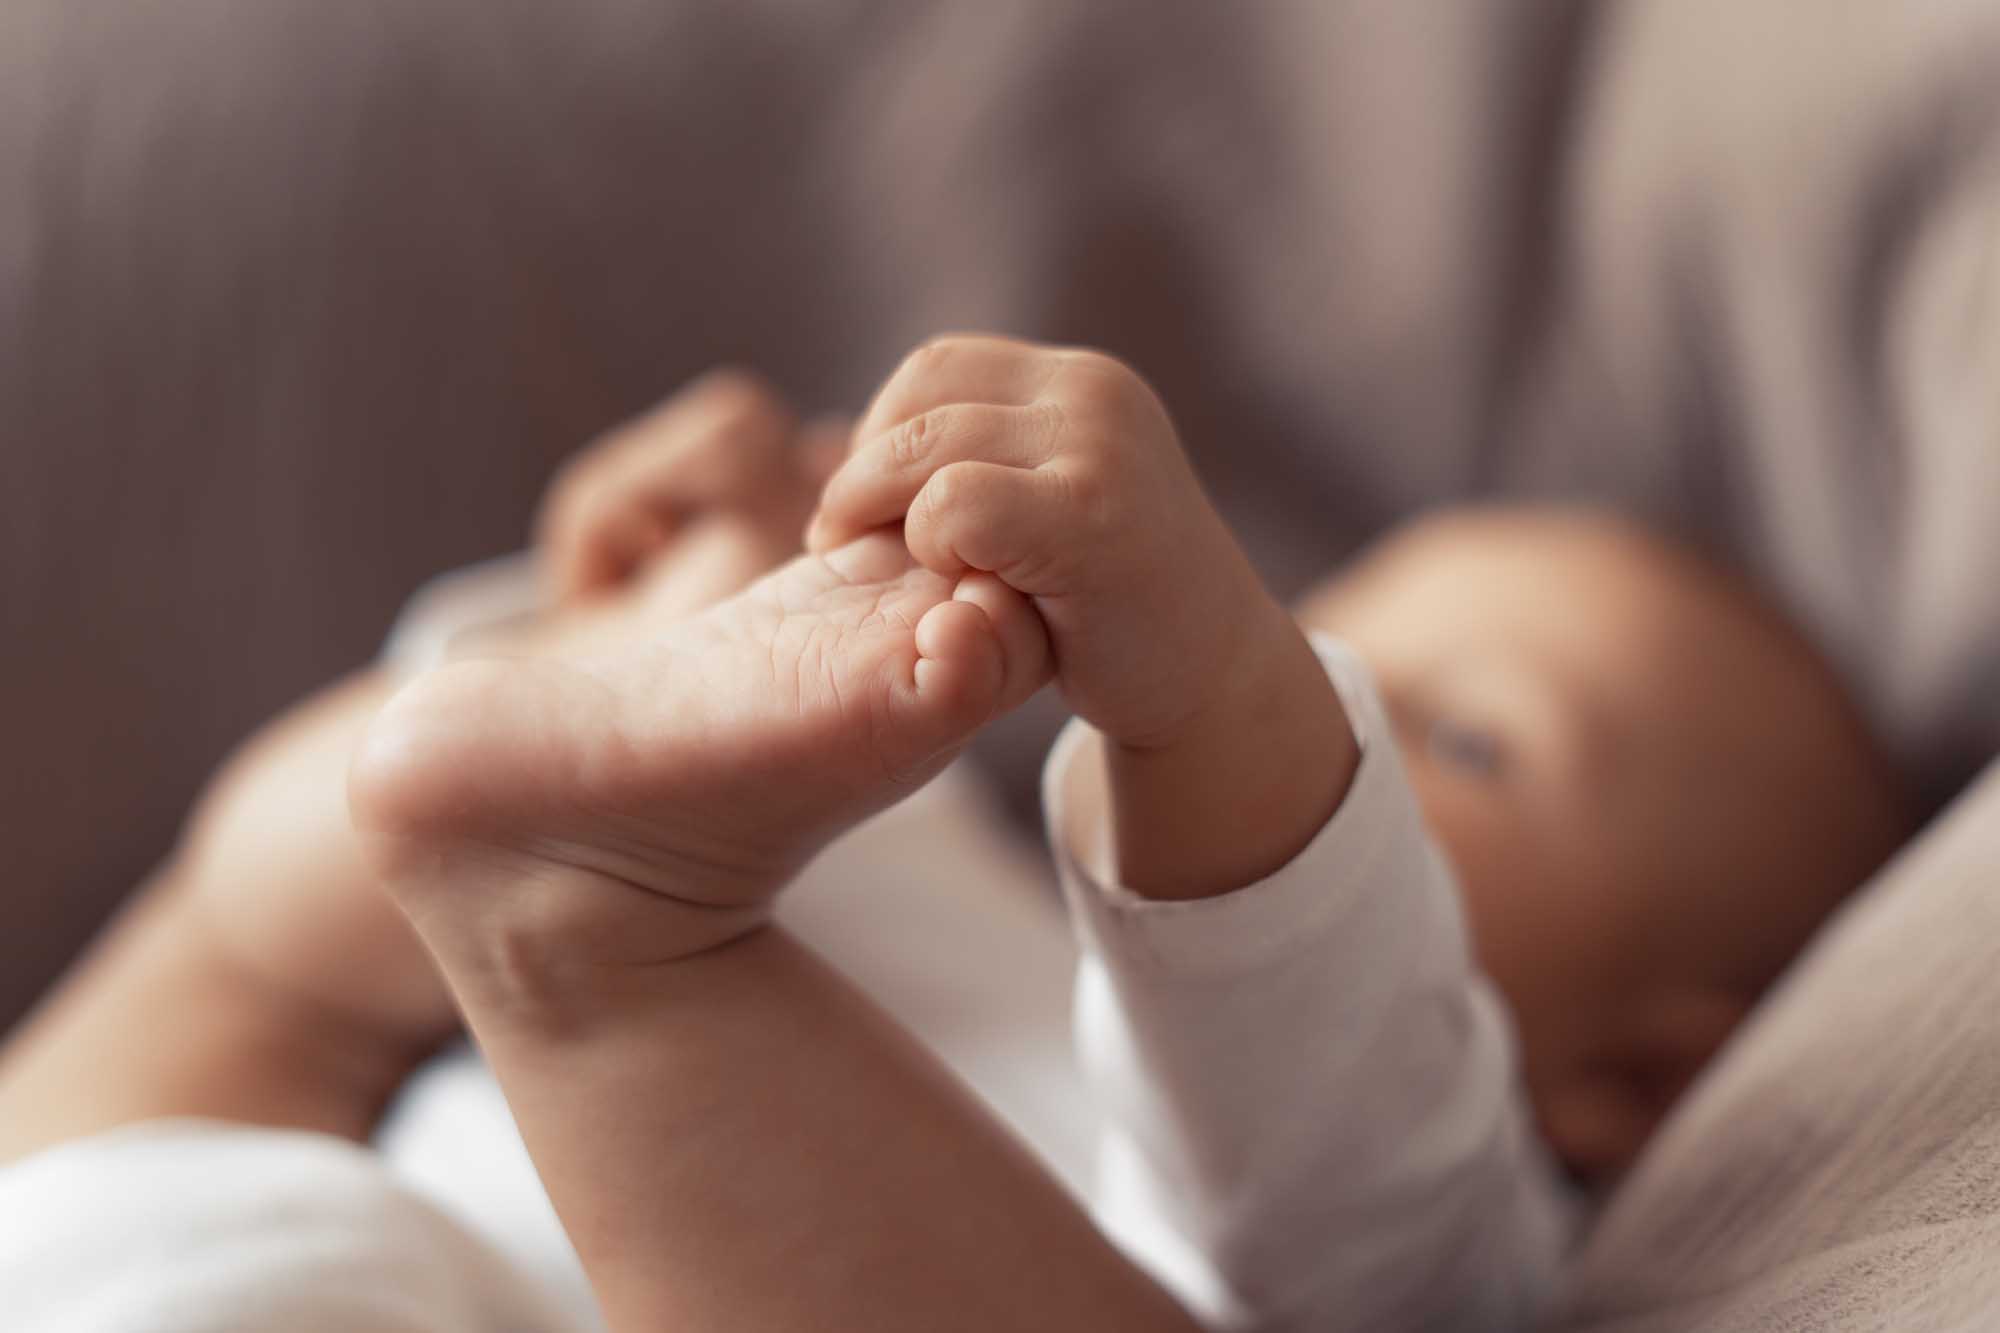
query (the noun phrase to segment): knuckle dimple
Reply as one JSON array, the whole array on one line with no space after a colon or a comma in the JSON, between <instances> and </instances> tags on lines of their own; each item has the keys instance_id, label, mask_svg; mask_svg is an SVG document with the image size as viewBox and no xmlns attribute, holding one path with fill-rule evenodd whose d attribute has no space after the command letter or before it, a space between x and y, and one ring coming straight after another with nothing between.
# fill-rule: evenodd
<instances>
[{"instance_id":1,"label":"knuckle dimple","mask_svg":"<svg viewBox=\"0 0 2000 1333\"><path fill-rule=\"evenodd\" d=\"M1068 411L1059 398L1043 398L1029 405L1032 432L1039 438L1042 462L1053 457L1064 447L1068 421Z\"/></svg>"},{"instance_id":2,"label":"knuckle dimple","mask_svg":"<svg viewBox=\"0 0 2000 1333\"><path fill-rule=\"evenodd\" d=\"M920 466L930 454L938 421L934 413L924 413L902 422L890 432L887 441L890 466L900 470Z\"/></svg>"},{"instance_id":3,"label":"knuckle dimple","mask_svg":"<svg viewBox=\"0 0 2000 1333\"><path fill-rule=\"evenodd\" d=\"M1049 472L1049 502L1076 523L1087 529L1100 525L1106 512L1109 488L1100 469L1083 467Z\"/></svg>"}]
</instances>

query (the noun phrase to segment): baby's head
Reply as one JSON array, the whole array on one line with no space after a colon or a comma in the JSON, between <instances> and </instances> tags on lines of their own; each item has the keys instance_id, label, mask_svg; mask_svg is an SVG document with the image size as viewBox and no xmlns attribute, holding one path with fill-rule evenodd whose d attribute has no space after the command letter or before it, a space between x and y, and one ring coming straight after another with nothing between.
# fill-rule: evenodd
<instances>
[{"instance_id":1,"label":"baby's head","mask_svg":"<svg viewBox=\"0 0 2000 1333\"><path fill-rule=\"evenodd\" d=\"M1460 874L1481 962L1507 998L1522 1041L1525 1079L1546 1139L1579 1176L1601 1179L1629 1163L1678 1094L1832 909L1907 836L1908 816L1895 775L1825 662L1746 587L1703 559L1606 516L1547 510L1458 511L1409 525L1309 598L1301 619L1349 639L1373 665L1430 826Z\"/></svg>"}]
</instances>

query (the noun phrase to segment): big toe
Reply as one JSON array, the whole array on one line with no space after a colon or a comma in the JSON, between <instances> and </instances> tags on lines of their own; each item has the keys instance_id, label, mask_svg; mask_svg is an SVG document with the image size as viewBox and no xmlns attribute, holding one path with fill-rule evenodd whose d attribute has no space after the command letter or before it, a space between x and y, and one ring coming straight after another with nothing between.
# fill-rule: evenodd
<instances>
[{"instance_id":1,"label":"big toe","mask_svg":"<svg viewBox=\"0 0 2000 1333\"><path fill-rule=\"evenodd\" d=\"M901 710L916 768L940 766L998 714L1016 707L1047 680L1049 657L1046 636L1038 617L1026 601L997 581L981 577L961 583L953 597L930 608L918 622L915 635L916 662Z\"/></svg>"},{"instance_id":2,"label":"big toe","mask_svg":"<svg viewBox=\"0 0 2000 1333\"><path fill-rule=\"evenodd\" d=\"M969 602L946 600L926 611L915 631L916 660L909 688L902 693L898 710L912 768L947 759L998 712L1007 682L1006 649L990 617L979 607Z\"/></svg>"},{"instance_id":3,"label":"big toe","mask_svg":"<svg viewBox=\"0 0 2000 1333\"><path fill-rule=\"evenodd\" d=\"M961 579L952 593L953 601L974 606L983 612L1002 652L1003 678L997 707L1001 711L1015 709L1052 679L1053 661L1046 625L1030 601L996 575L978 571Z\"/></svg>"}]
</instances>

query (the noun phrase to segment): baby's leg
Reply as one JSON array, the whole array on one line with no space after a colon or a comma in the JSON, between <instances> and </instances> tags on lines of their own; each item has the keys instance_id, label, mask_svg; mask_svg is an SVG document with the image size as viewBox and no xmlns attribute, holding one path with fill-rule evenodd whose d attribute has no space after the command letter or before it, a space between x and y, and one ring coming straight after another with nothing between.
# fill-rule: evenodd
<instances>
[{"instance_id":1,"label":"baby's leg","mask_svg":"<svg viewBox=\"0 0 2000 1333\"><path fill-rule=\"evenodd\" d=\"M936 774L981 725L1043 683L1046 652L1038 621L1024 603L990 578L960 585L913 567L895 539L883 536L785 566L739 595L691 617L516 658L458 661L420 680L386 707L364 742L353 776L354 813L372 856L421 930L435 919L465 966L494 971L496 984L548 984L581 967L595 981L607 964L652 966L755 928L771 896L828 840Z\"/></svg>"},{"instance_id":2,"label":"baby's leg","mask_svg":"<svg viewBox=\"0 0 2000 1333\"><path fill-rule=\"evenodd\" d=\"M907 1036L786 935L758 927L766 900L820 844L934 772L991 713L1029 693L1046 675L1039 626L1024 605L988 583L960 589L908 565L898 542L881 537L780 571L739 597L612 655L558 664L496 662L448 669L387 709L355 768L355 809L395 890L438 957L502 1083L536 1162L616 1328L1187 1328L1172 1303L1109 1248L1057 1186Z\"/></svg>"},{"instance_id":3,"label":"baby's leg","mask_svg":"<svg viewBox=\"0 0 2000 1333\"><path fill-rule=\"evenodd\" d=\"M533 1156L614 1330L693 1329L929 1330L1174 1331L1194 1328L1169 1299L1109 1246L1078 1207L1019 1143L908 1034L788 934L771 928L671 964L583 1021L573 1008L555 1031L504 1005L473 1000L467 1007Z\"/></svg>"}]
</instances>

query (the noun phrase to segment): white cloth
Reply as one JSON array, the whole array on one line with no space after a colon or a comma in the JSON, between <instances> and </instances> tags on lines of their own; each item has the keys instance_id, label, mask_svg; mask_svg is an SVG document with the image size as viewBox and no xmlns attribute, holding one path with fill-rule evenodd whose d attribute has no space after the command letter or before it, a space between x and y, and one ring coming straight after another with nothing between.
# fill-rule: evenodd
<instances>
[{"instance_id":1,"label":"white cloth","mask_svg":"<svg viewBox=\"0 0 2000 1333\"><path fill-rule=\"evenodd\" d=\"M376 1154L327 1136L193 1121L164 1121L122 1129L47 1150L0 1171L0 1323L11 1333L218 1333L222 1330L282 1330L286 1333L569 1333L580 1328L500 1256L394 1181Z\"/></svg>"},{"instance_id":2,"label":"white cloth","mask_svg":"<svg viewBox=\"0 0 2000 1333\"><path fill-rule=\"evenodd\" d=\"M1260 1330L1504 1330L1530 1327L1552 1298L1572 1227L1573 1201L1534 1126L1519 1086L1511 1030L1497 996L1475 967L1452 873L1427 836L1380 701L1362 662L1338 642L1318 637L1313 644L1341 697L1362 749L1360 768L1340 808L1299 857L1264 881L1212 899L1158 903L1092 880L1085 866L1104 862L1079 844L1061 796L1088 729L1074 722L1050 757L1045 782L1053 845L1082 946L1075 1017L1082 1062L1105 1117L1097 1202L1104 1227L1213 1325Z\"/></svg>"}]
</instances>

